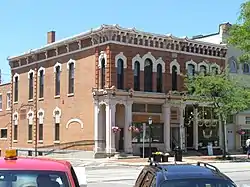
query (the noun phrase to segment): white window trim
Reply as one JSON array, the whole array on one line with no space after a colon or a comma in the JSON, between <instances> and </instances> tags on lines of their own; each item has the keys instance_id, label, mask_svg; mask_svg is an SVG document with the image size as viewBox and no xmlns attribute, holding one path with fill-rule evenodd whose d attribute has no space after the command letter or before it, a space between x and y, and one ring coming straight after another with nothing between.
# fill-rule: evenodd
<instances>
[{"instance_id":1,"label":"white window trim","mask_svg":"<svg viewBox=\"0 0 250 187\"><path fill-rule=\"evenodd\" d=\"M11 91L8 91L6 94L6 110L10 110L11 108ZM9 100L10 98L10 106L8 106L8 93L10 96Z\"/></svg>"},{"instance_id":2,"label":"white window trim","mask_svg":"<svg viewBox=\"0 0 250 187\"><path fill-rule=\"evenodd\" d=\"M174 59L170 64L170 74L172 74L172 67L175 66L176 66L177 70L177 75L180 75L180 65L176 59Z\"/></svg>"},{"instance_id":3,"label":"white window trim","mask_svg":"<svg viewBox=\"0 0 250 187\"><path fill-rule=\"evenodd\" d=\"M73 118L69 120L66 125L66 129L68 129L70 124L74 122L79 123L81 127L82 130L84 126L82 121L80 119L76 118Z\"/></svg>"},{"instance_id":4,"label":"white window trim","mask_svg":"<svg viewBox=\"0 0 250 187\"><path fill-rule=\"evenodd\" d=\"M62 64L58 62L54 65L54 73L56 73L56 69L59 65L60 68L60 71L62 71Z\"/></svg>"},{"instance_id":5,"label":"white window trim","mask_svg":"<svg viewBox=\"0 0 250 187\"><path fill-rule=\"evenodd\" d=\"M162 57L161 57L157 59L153 65L153 72L157 72L157 65L160 64L161 64L162 68L162 73L165 73L165 63L162 59Z\"/></svg>"},{"instance_id":6,"label":"white window trim","mask_svg":"<svg viewBox=\"0 0 250 187\"><path fill-rule=\"evenodd\" d=\"M137 60L140 64L140 71L143 71L144 69L144 61L142 61L142 59L138 53L134 58L133 56L132 63L132 69L133 71L135 67L135 63Z\"/></svg>"},{"instance_id":7,"label":"white window trim","mask_svg":"<svg viewBox=\"0 0 250 187\"><path fill-rule=\"evenodd\" d=\"M35 112L30 109L28 113L27 112L28 125L32 125L33 123L34 113ZM31 117L30 115L31 113Z\"/></svg>"},{"instance_id":8,"label":"white window trim","mask_svg":"<svg viewBox=\"0 0 250 187\"><path fill-rule=\"evenodd\" d=\"M37 113L37 117L39 121L39 124L43 124L44 123L43 119L44 121L44 115L45 113L43 109L41 108L40 108ZM42 115L39 114L42 113Z\"/></svg>"},{"instance_id":9,"label":"white window trim","mask_svg":"<svg viewBox=\"0 0 250 187\"><path fill-rule=\"evenodd\" d=\"M151 68L153 68L153 72L157 72L155 70L157 69L155 65L156 60L155 57L150 53L152 52L150 52L146 53L142 58L143 64L143 70L144 72L145 61L146 59L150 59L152 62L153 67Z\"/></svg>"},{"instance_id":10,"label":"white window trim","mask_svg":"<svg viewBox=\"0 0 250 187\"><path fill-rule=\"evenodd\" d=\"M102 66L102 61L104 58L105 62L105 68L107 65L107 54L103 51L101 51L98 59L98 67L101 68Z\"/></svg>"},{"instance_id":11,"label":"white window trim","mask_svg":"<svg viewBox=\"0 0 250 187\"><path fill-rule=\"evenodd\" d=\"M35 71L31 69L30 69L28 73L28 79L30 79L30 75L31 73L33 78L34 76Z\"/></svg>"},{"instance_id":12,"label":"white window trim","mask_svg":"<svg viewBox=\"0 0 250 187\"><path fill-rule=\"evenodd\" d=\"M61 117L61 109L58 107L56 107L53 111L53 117L56 117L56 114L55 114L58 110L59 112L58 116Z\"/></svg>"},{"instance_id":13,"label":"white window trim","mask_svg":"<svg viewBox=\"0 0 250 187\"><path fill-rule=\"evenodd\" d=\"M215 67L218 69L218 73L222 72L221 71L220 66L218 64L214 63L212 64L211 64L210 68L210 72L212 72L212 68Z\"/></svg>"},{"instance_id":14,"label":"white window trim","mask_svg":"<svg viewBox=\"0 0 250 187\"><path fill-rule=\"evenodd\" d=\"M8 138L8 128L0 128L0 133L1 133L1 130L6 129L7 130L7 137L6 138L2 138L0 137L0 140L6 140ZM0 134L1 135L1 134Z\"/></svg>"},{"instance_id":15,"label":"white window trim","mask_svg":"<svg viewBox=\"0 0 250 187\"><path fill-rule=\"evenodd\" d=\"M75 65L76 61L72 59L70 59L67 63L67 67L68 71L71 63L72 64L73 62L73 66L75 70Z\"/></svg>"},{"instance_id":16,"label":"white window trim","mask_svg":"<svg viewBox=\"0 0 250 187\"><path fill-rule=\"evenodd\" d=\"M15 73L13 77L13 82L15 82L15 78L17 77L19 82L20 78L20 75L17 73Z\"/></svg>"},{"instance_id":17,"label":"white window trim","mask_svg":"<svg viewBox=\"0 0 250 187\"><path fill-rule=\"evenodd\" d=\"M13 119L14 125L18 125L19 116L17 111L16 110L13 114L12 118L13 116ZM16 115L16 119L15 121L15 117Z\"/></svg>"},{"instance_id":18,"label":"white window trim","mask_svg":"<svg viewBox=\"0 0 250 187\"><path fill-rule=\"evenodd\" d=\"M40 76L40 72L43 71L43 75L45 75L45 68L44 67L40 67L38 70L38 76Z\"/></svg>"},{"instance_id":19,"label":"white window trim","mask_svg":"<svg viewBox=\"0 0 250 187\"><path fill-rule=\"evenodd\" d=\"M121 52L115 56L115 66L117 69L118 65L118 61L119 59L123 60L123 61L124 65L123 63L124 67L122 68L126 69L127 67L127 57L122 53L124 52Z\"/></svg>"},{"instance_id":20,"label":"white window trim","mask_svg":"<svg viewBox=\"0 0 250 187\"><path fill-rule=\"evenodd\" d=\"M1 92L0 94L0 99L1 97L0 101L2 102L0 102L2 106L1 105L0 111L3 111L3 96Z\"/></svg>"},{"instance_id":21,"label":"white window trim","mask_svg":"<svg viewBox=\"0 0 250 187\"><path fill-rule=\"evenodd\" d=\"M201 66L205 66L206 68L206 72L209 73L210 69L208 64L204 61L198 64L198 72L202 71L201 70Z\"/></svg>"},{"instance_id":22,"label":"white window trim","mask_svg":"<svg viewBox=\"0 0 250 187\"><path fill-rule=\"evenodd\" d=\"M191 58L191 60L186 62L186 70L188 70L188 65L191 65L189 64L194 65L196 73L198 69L198 66L196 62L194 62Z\"/></svg>"}]
</instances>

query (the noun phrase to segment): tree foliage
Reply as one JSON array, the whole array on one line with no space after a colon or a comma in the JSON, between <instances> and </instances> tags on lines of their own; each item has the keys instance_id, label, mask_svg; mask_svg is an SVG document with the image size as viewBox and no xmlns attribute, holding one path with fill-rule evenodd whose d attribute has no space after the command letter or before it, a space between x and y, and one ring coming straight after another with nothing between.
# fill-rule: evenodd
<instances>
[{"instance_id":1,"label":"tree foliage","mask_svg":"<svg viewBox=\"0 0 250 187\"><path fill-rule=\"evenodd\" d=\"M218 116L221 115L225 118L230 115L234 114L249 108L250 104L250 91L244 88L233 79L229 79L227 73L223 72L219 74L212 74L206 75L200 74L193 77L187 80L187 84L186 85L189 91L192 92L192 96L193 96L199 100L199 102L208 102L213 106L215 111Z\"/></svg>"},{"instance_id":2,"label":"tree foliage","mask_svg":"<svg viewBox=\"0 0 250 187\"><path fill-rule=\"evenodd\" d=\"M242 56L240 56L240 62L246 62L250 60L250 1L247 1L241 5L240 12L237 23L232 25L229 30L229 32L228 43L234 46L239 49L243 52Z\"/></svg>"},{"instance_id":3,"label":"tree foliage","mask_svg":"<svg viewBox=\"0 0 250 187\"><path fill-rule=\"evenodd\" d=\"M250 93L249 89L246 89L240 85L237 81L229 77L227 73L223 72L220 74L208 74L210 75L199 74L195 76L187 78L186 86L193 97L199 102L207 103L209 105L214 108L213 110L220 120L222 125L222 133L223 137L221 137L223 140L223 157L225 158L227 153L226 152L226 132L225 128L226 122L227 117L249 108L250 102Z\"/></svg>"}]
</instances>

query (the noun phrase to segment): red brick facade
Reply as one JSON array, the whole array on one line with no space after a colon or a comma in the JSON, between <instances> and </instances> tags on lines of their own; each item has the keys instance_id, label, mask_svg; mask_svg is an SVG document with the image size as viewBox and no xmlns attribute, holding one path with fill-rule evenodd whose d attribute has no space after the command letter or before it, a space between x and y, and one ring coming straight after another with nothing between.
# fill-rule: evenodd
<instances>
[{"instance_id":1,"label":"red brick facade","mask_svg":"<svg viewBox=\"0 0 250 187\"><path fill-rule=\"evenodd\" d=\"M13 78L18 75L18 102L13 103L12 111L5 111L0 112L1 128L10 123L11 119L15 113L19 115L16 124L18 127L17 141L13 139L14 118L11 125L8 126L8 138L9 144L6 144L7 141L0 141L1 148L3 149L12 142L12 146L21 149L33 150L36 146L40 149L49 147L58 146L64 143L80 141L94 141L94 105L93 101L92 88L100 88L100 78L99 57L102 50L106 53L105 86L109 88L117 84L117 74L115 58L121 51L127 59L127 67L124 71L124 89L128 89L133 88L134 81L132 65L132 60L137 54L141 57L148 53L155 57L155 59L161 58L165 63L165 67L163 75L163 94L171 90L172 86L170 70L170 64L174 59L179 63L181 75L186 73L186 62L192 60L198 64L204 61L211 63L215 63L224 69L226 49L224 47L217 45L197 43L194 46L201 48L205 45L209 50L212 49L217 53L202 54L181 50L177 47L170 47L166 44L157 41L153 43L149 41L148 46L144 45L138 40L136 45L131 43L130 39L120 38L119 42L113 42L114 38L103 38L102 42L95 38L90 39L86 36L71 39L67 41L59 43L55 42L46 47L28 54L10 58L9 60L13 73ZM69 74L68 63L70 60L74 62L74 94L68 94L68 80ZM60 95L55 97L55 66L57 63L60 67ZM44 70L44 97L39 99L39 76L38 74L42 67ZM33 93L34 95L32 100L28 100L29 88L29 79L28 77L30 69L34 71ZM32 126L33 132L33 140L28 140L29 125L28 114L30 110L34 113ZM184 91L183 76L178 75L178 91ZM11 91L11 84L0 86L0 93L7 95L6 91ZM55 140L55 123L60 123L59 140ZM43 140L38 140L40 122L43 126ZM140 74L141 90L143 93L144 77L144 73L142 70ZM156 74L154 71L153 76L153 91L156 91ZM83 146L80 149L92 150L92 144ZM39 117L39 112L43 111L43 117ZM13 98L14 94L15 81L13 82ZM193 46L189 43L196 41L188 41L187 44ZM108 27L105 31L109 32ZM5 101L3 101L3 109Z\"/></svg>"}]
</instances>

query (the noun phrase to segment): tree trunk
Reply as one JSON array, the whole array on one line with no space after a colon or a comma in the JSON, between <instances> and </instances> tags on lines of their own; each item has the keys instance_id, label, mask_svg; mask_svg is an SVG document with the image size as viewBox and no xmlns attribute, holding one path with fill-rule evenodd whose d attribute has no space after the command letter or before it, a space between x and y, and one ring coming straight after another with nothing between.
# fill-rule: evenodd
<instances>
[{"instance_id":1,"label":"tree trunk","mask_svg":"<svg viewBox=\"0 0 250 187\"><path fill-rule=\"evenodd\" d=\"M222 139L223 141L223 148L222 146L223 154L223 158L226 158L227 154L226 149L226 129L225 131L226 127L225 121L226 122L224 119L222 114L220 114L220 119L222 127L221 131L222 129L222 137L220 137L224 139Z\"/></svg>"}]
</instances>

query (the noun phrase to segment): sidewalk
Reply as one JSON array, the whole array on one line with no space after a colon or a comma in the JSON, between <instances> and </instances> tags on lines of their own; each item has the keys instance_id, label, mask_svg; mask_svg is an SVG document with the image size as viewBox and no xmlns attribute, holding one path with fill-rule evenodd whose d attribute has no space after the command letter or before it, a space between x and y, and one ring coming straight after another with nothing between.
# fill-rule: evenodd
<instances>
[{"instance_id":1,"label":"sidewalk","mask_svg":"<svg viewBox=\"0 0 250 187\"><path fill-rule=\"evenodd\" d=\"M71 162L74 166L95 167L100 167L111 166L115 167L116 166L141 166L148 165L148 158L125 158L121 159L113 158L91 159L71 158L56 158L59 160L67 160ZM184 156L182 162L175 162L178 164L194 164L198 162L215 163L221 163L238 162L235 160L221 160L217 158L221 156ZM246 155L232 155L230 156L234 157L239 160L244 162L244 160L248 158L247 157ZM161 163L162 164L175 164L174 157L169 157L169 162Z\"/></svg>"}]
</instances>

